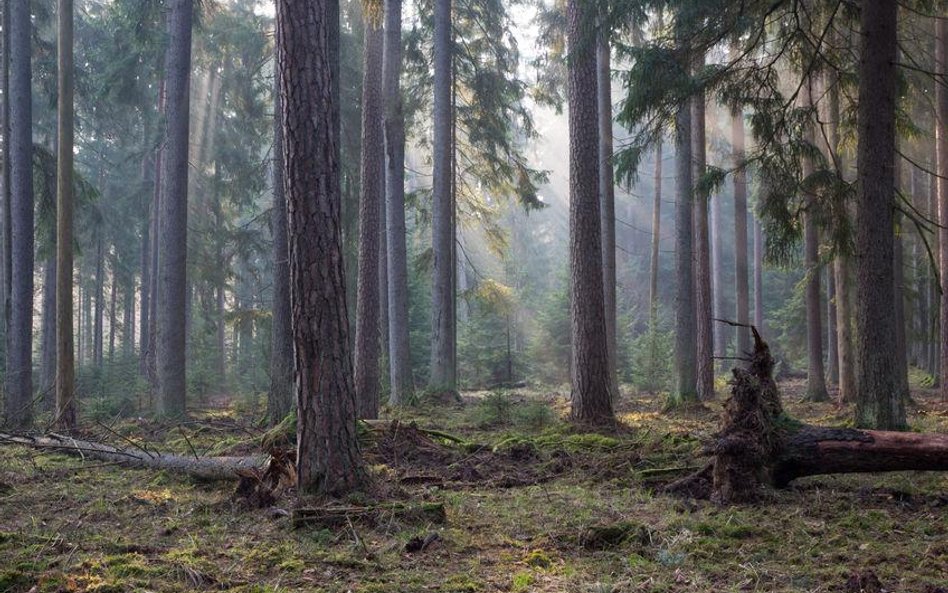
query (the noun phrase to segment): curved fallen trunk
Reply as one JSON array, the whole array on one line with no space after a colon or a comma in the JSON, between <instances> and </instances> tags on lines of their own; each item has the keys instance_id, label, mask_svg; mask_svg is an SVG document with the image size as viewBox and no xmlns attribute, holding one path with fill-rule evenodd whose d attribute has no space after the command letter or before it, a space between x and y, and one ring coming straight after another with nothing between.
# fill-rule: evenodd
<instances>
[{"instance_id":1,"label":"curved fallen trunk","mask_svg":"<svg viewBox=\"0 0 948 593\"><path fill-rule=\"evenodd\" d=\"M0 432L0 443L18 444L39 449L51 450L88 459L92 459L132 468L143 468L164 470L188 475L202 480L238 480L241 476L241 472L253 471L265 469L270 456L216 457L202 457L160 453L140 448L119 448L95 442L75 439L62 435L32 436L18 435Z\"/></svg>"},{"instance_id":2,"label":"curved fallen trunk","mask_svg":"<svg viewBox=\"0 0 948 593\"><path fill-rule=\"evenodd\" d=\"M785 415L773 377L774 362L769 349L755 328L751 327L756 343L748 369L734 368L731 395L725 403L721 429L703 451L713 459L700 470L667 486L666 492L708 499L723 503L744 502L756 499L764 486L782 487L799 477L826 474L901 471L948 471L948 434L932 433L909 433L822 427L799 423Z\"/></svg>"}]
</instances>

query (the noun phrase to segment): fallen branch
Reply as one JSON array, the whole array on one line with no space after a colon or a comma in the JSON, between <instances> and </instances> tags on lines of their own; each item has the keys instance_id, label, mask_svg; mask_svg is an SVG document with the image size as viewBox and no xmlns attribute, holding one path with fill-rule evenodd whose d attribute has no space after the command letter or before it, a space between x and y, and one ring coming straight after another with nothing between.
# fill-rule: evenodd
<instances>
[{"instance_id":1,"label":"fallen branch","mask_svg":"<svg viewBox=\"0 0 948 593\"><path fill-rule=\"evenodd\" d=\"M50 450L126 467L156 469L185 474L196 478L208 480L238 480L240 471L262 469L268 461L268 456L220 457L198 457L150 452L140 447L133 449L123 449L96 442L73 439L67 436L54 434L42 436L19 435L0 432L0 443L17 444L37 449Z\"/></svg>"},{"instance_id":2,"label":"fallen branch","mask_svg":"<svg viewBox=\"0 0 948 593\"><path fill-rule=\"evenodd\" d=\"M443 523L446 519L445 509L443 503L425 503L418 505L411 505L394 503L364 507L344 506L311 507L294 509L291 516L294 527L310 526L330 529L348 525L353 520L377 524L381 522L383 518L393 518L405 521L418 522Z\"/></svg>"}]
</instances>

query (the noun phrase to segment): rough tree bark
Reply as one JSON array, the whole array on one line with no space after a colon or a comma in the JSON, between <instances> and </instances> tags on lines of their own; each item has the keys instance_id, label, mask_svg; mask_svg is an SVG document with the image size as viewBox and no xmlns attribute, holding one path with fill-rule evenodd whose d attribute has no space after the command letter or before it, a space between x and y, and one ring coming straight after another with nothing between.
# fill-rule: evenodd
<instances>
[{"instance_id":1,"label":"rough tree bark","mask_svg":"<svg viewBox=\"0 0 948 593\"><path fill-rule=\"evenodd\" d=\"M805 305L807 329L807 353L808 361L807 384L805 398L808 401L820 402L829 400L825 379L822 340L823 340L819 251L819 231L814 210L817 208L816 197L812 192L803 191L805 202L803 216L804 233L805 293ZM813 79L808 76L801 93L802 107L813 108ZM815 166L811 157L804 156L802 160L801 167L802 178L806 180L815 172ZM805 138L810 144L814 144L814 122L806 125Z\"/></svg>"},{"instance_id":2,"label":"rough tree bark","mask_svg":"<svg viewBox=\"0 0 948 593\"><path fill-rule=\"evenodd\" d=\"M618 397L617 352L616 266L616 235L614 179L612 158L613 154L611 63L611 53L609 34L601 20L596 42L599 168L600 219L602 246L603 289L608 357L608 380L613 397Z\"/></svg>"},{"instance_id":3,"label":"rough tree bark","mask_svg":"<svg viewBox=\"0 0 948 593\"><path fill-rule=\"evenodd\" d=\"M10 2L4 2L2 8L2 32L0 32L0 44L2 44L0 59L0 86L2 86L2 98L0 104L0 124L4 133L0 135L0 147L2 154L0 161L0 226L0 234L3 238L0 242L0 327L2 334L4 352L8 351L12 274L11 255L12 251L11 210L10 119L9 71L10 63ZM6 377L6 357L4 356L0 363Z\"/></svg>"},{"instance_id":4,"label":"rough tree bark","mask_svg":"<svg viewBox=\"0 0 948 593\"><path fill-rule=\"evenodd\" d=\"M380 381L380 301L379 281L380 204L383 198L382 174L384 170L384 147L381 93L383 36L381 7L377 3L363 2L364 34L361 140L361 190L359 206L359 229L357 303L355 339L355 388L358 417L372 419L378 416Z\"/></svg>"},{"instance_id":5,"label":"rough tree bark","mask_svg":"<svg viewBox=\"0 0 948 593\"><path fill-rule=\"evenodd\" d=\"M156 357L158 381L156 412L159 416L178 417L185 415L186 376L187 233L189 130L189 110L193 0L171 0L168 16L169 41L165 59L165 106L166 124L158 239L160 244L158 264L157 341Z\"/></svg>"},{"instance_id":6,"label":"rough tree bark","mask_svg":"<svg viewBox=\"0 0 948 593\"><path fill-rule=\"evenodd\" d=\"M409 330L408 275L406 236L404 179L405 143L403 104L399 82L402 66L402 39L401 26L402 0L385 0L385 44L383 60L383 92L386 108L384 122L385 144L387 157L386 182L386 201L387 232L389 327L390 404L398 406L411 399L414 388L411 365Z\"/></svg>"},{"instance_id":7,"label":"rough tree bark","mask_svg":"<svg viewBox=\"0 0 948 593\"><path fill-rule=\"evenodd\" d=\"M746 325L750 323L749 300L747 238L747 185L746 174L743 169L737 169L734 174L735 277L736 303L736 315L738 323ZM744 116L742 111L738 110L731 113L731 135L734 166L740 167L745 159L745 135ZM750 335L745 327L737 327L737 355L741 356L751 348Z\"/></svg>"},{"instance_id":8,"label":"rough tree bark","mask_svg":"<svg viewBox=\"0 0 948 593\"><path fill-rule=\"evenodd\" d=\"M856 334L859 338L855 344L857 398L855 422L857 426L888 430L905 428L906 422L903 398L899 396L894 335L897 331L895 318L894 245L895 180L894 176L896 83L897 0L878 0L862 5L858 103L857 202L855 225L856 283Z\"/></svg>"},{"instance_id":9,"label":"rough tree bark","mask_svg":"<svg viewBox=\"0 0 948 593\"><path fill-rule=\"evenodd\" d=\"M592 5L582 0L567 0L567 39L570 55L568 62L570 227L570 287L571 349L571 417L576 421L595 424L609 423L614 420L610 388L600 229L599 180L598 107L596 95L588 91L597 85L597 70L595 24L597 15Z\"/></svg>"},{"instance_id":10,"label":"rough tree bark","mask_svg":"<svg viewBox=\"0 0 948 593\"><path fill-rule=\"evenodd\" d=\"M277 0L278 75L283 107L284 190L287 197L292 316L298 417L297 428L297 469L301 494L344 494L358 488L366 480L356 435L356 416L345 289L339 168L340 110L339 101L339 0L315 0L305 3L292 0Z\"/></svg>"},{"instance_id":11,"label":"rough tree bark","mask_svg":"<svg viewBox=\"0 0 948 593\"><path fill-rule=\"evenodd\" d=\"M709 400L714 398L714 347L712 314L713 300L711 281L711 261L708 218L709 194L699 191L697 186L706 168L705 99L703 93L692 98L692 142L694 198L695 284L697 339L696 349L697 363L697 388L699 399Z\"/></svg>"},{"instance_id":12,"label":"rough tree bark","mask_svg":"<svg viewBox=\"0 0 948 593\"><path fill-rule=\"evenodd\" d=\"M456 315L454 295L454 238L453 230L454 204L452 198L452 160L451 156L452 136L452 69L451 0L434 0L434 13L433 148L432 227L433 275L432 294L432 341L429 386L430 391L455 393L457 388L456 357Z\"/></svg>"},{"instance_id":13,"label":"rough tree bark","mask_svg":"<svg viewBox=\"0 0 948 593\"><path fill-rule=\"evenodd\" d=\"M9 90L10 112L10 147L9 154L11 177L10 189L11 201L11 261L10 318L7 357L4 417L7 424L19 428L32 424L32 359L34 272L34 210L32 162L31 34L32 28L29 2L10 2L10 69Z\"/></svg>"},{"instance_id":14,"label":"rough tree bark","mask_svg":"<svg viewBox=\"0 0 948 593\"><path fill-rule=\"evenodd\" d=\"M293 339L291 323L290 280L287 220L287 207L284 189L284 178L282 114L283 110L278 80L274 80L274 146L272 152L272 176L273 208L272 215L274 268L273 273L273 292L270 373L270 388L267 401L267 419L271 425L277 424L290 413L293 407ZM220 296L223 291L218 289Z\"/></svg>"}]
</instances>

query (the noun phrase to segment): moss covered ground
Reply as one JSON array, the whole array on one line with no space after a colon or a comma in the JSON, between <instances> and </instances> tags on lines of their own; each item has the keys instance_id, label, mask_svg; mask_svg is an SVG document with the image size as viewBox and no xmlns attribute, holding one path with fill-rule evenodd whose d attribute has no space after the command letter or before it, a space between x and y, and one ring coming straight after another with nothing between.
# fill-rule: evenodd
<instances>
[{"instance_id":1,"label":"moss covered ground","mask_svg":"<svg viewBox=\"0 0 948 593\"><path fill-rule=\"evenodd\" d=\"M443 480L404 480L393 487L402 499L444 502L448 516L445 524L404 523L394 518L366 524L356 521L340 529L293 528L283 512L294 503L286 496L271 508L247 509L233 498L234 484L207 484L160 472L134 470L11 446L0 446L0 592L227 591L434 592L817 591L847 591L849 577L873 572L886 591L933 593L948 585L948 474L930 473L817 477L803 480L757 504L724 508L702 501L681 500L658 494L659 486L697 464L701 440L715 430L719 405L677 416L661 413L661 401L646 394L625 394L618 404L624 429L609 435L576 433L562 420L568 405L561 389L525 389L500 394L466 393L463 405L424 405L386 416L449 432L463 439L456 464L486 448L501 462ZM162 449L230 454L255 450L260 433L235 405L198 412L191 423L173 427L126 421L111 424L108 430ZM789 412L802 419L826 425L845 425L852 412L829 404L796 403L803 387L791 382L781 386ZM948 432L948 407L932 392L918 389L910 423L917 430ZM377 462L371 468L377 480L396 482L400 476ZM408 540L437 533L423 551L406 552ZM87 430L103 436L106 429L97 425Z\"/></svg>"}]
</instances>

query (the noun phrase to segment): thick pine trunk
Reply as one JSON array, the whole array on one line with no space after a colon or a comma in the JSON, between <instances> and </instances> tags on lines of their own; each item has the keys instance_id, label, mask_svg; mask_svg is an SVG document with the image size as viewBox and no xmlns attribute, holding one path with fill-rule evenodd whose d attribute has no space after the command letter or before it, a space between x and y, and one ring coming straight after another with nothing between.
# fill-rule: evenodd
<instances>
[{"instance_id":1,"label":"thick pine trunk","mask_svg":"<svg viewBox=\"0 0 948 593\"><path fill-rule=\"evenodd\" d=\"M343 256L339 159L340 118L339 99L339 5L337 0L315 0L304 3L288 0L277 0L278 75L283 108L284 188L287 200L291 298L297 402L297 470L301 494L345 494L361 486L365 479L356 433L356 413L350 349Z\"/></svg>"},{"instance_id":2,"label":"thick pine trunk","mask_svg":"<svg viewBox=\"0 0 948 593\"><path fill-rule=\"evenodd\" d=\"M739 168L734 175L734 202L736 314L737 322L745 325L750 323L748 274L747 231L748 210L747 205L747 183L745 170ZM745 158L745 135L744 116L742 110L731 113L731 135L734 165L740 168ZM745 327L737 327L736 331L737 335L737 355L742 356L751 349L750 334Z\"/></svg>"},{"instance_id":3,"label":"thick pine trunk","mask_svg":"<svg viewBox=\"0 0 948 593\"><path fill-rule=\"evenodd\" d=\"M271 426L279 423L291 412L294 403L293 384L293 340L291 323L290 280L287 220L287 205L284 189L283 134L282 127L283 109L278 80L275 80L274 97L274 146L272 152L272 178L273 206L272 217L273 239L273 290L270 375L270 386L267 402L267 418ZM223 360L223 324L219 323L218 337L221 360ZM219 304L223 304L223 289L218 287Z\"/></svg>"},{"instance_id":4,"label":"thick pine trunk","mask_svg":"<svg viewBox=\"0 0 948 593\"><path fill-rule=\"evenodd\" d=\"M601 29L597 37L597 96L599 143L599 172L600 220L602 244L603 294L605 310L606 334L608 354L608 378L612 397L618 397L617 352L616 266L616 235L614 179L612 158L613 154L611 63L611 51L608 32Z\"/></svg>"},{"instance_id":5,"label":"thick pine trunk","mask_svg":"<svg viewBox=\"0 0 948 593\"><path fill-rule=\"evenodd\" d=\"M355 342L355 385L357 413L360 418L374 419L378 417L380 382L380 305L379 279L380 205L383 198L384 150L381 92L383 39L382 14L366 11L364 26L364 48L362 100L361 171L361 189L359 213L359 234L357 300Z\"/></svg>"},{"instance_id":6,"label":"thick pine trunk","mask_svg":"<svg viewBox=\"0 0 948 593\"><path fill-rule=\"evenodd\" d=\"M571 54L568 66L569 130L570 252L571 385L571 418L580 422L599 424L613 422L612 395L610 388L606 319L603 292L602 248L600 222L598 105L596 94L588 92L597 86L597 62L594 39L589 32L594 30L596 15L592 5L579 0L567 0L567 41Z\"/></svg>"},{"instance_id":7,"label":"thick pine trunk","mask_svg":"<svg viewBox=\"0 0 948 593\"><path fill-rule=\"evenodd\" d=\"M858 338L855 343L856 384L858 388L855 420L857 426L884 430L903 429L906 425L904 401L898 392L899 387L895 336L897 331L895 314L894 243L895 180L894 176L895 142L897 15L897 0L879 0L863 4L861 12L861 39L859 72L858 115L857 205L855 225L856 283L855 332Z\"/></svg>"},{"instance_id":8,"label":"thick pine trunk","mask_svg":"<svg viewBox=\"0 0 948 593\"><path fill-rule=\"evenodd\" d=\"M393 406L403 404L412 397L414 388L411 364L409 329L408 272L406 237L404 179L405 143L403 104L399 82L402 66L401 0L385 0L385 44L383 62L383 95L386 107L384 126L386 152L387 156L386 181L387 253L389 326L381 328L389 333L390 402Z\"/></svg>"},{"instance_id":9,"label":"thick pine trunk","mask_svg":"<svg viewBox=\"0 0 948 593\"><path fill-rule=\"evenodd\" d=\"M452 135L452 69L451 0L434 0L433 99L433 148L432 227L433 277L432 290L432 340L429 391L455 393L457 387L455 325L456 315L454 293L454 205L452 197L452 161L451 157Z\"/></svg>"},{"instance_id":10,"label":"thick pine trunk","mask_svg":"<svg viewBox=\"0 0 948 593\"><path fill-rule=\"evenodd\" d=\"M675 331L675 384L667 402L668 407L677 407L698 401L696 357L696 320L694 286L693 220L692 129L690 102L685 102L678 107L675 124L676 170L676 204L675 208L676 240L675 258L676 264Z\"/></svg>"},{"instance_id":11,"label":"thick pine trunk","mask_svg":"<svg viewBox=\"0 0 948 593\"><path fill-rule=\"evenodd\" d=\"M159 245L156 360L158 383L156 410L157 416L178 417L186 414L186 373L187 232L188 206L189 110L193 0L172 0L168 17L169 42L165 60L166 91L165 98L166 125L159 223Z\"/></svg>"},{"instance_id":12,"label":"thick pine trunk","mask_svg":"<svg viewBox=\"0 0 948 593\"><path fill-rule=\"evenodd\" d=\"M697 339L696 351L697 361L697 390L700 399L709 400L714 398L714 346L712 317L713 303L711 276L711 259L708 215L709 195L698 190L697 186L705 172L706 163L705 102L703 93L692 99L692 127L693 181L695 185L694 198L695 284Z\"/></svg>"},{"instance_id":13,"label":"thick pine trunk","mask_svg":"<svg viewBox=\"0 0 948 593\"><path fill-rule=\"evenodd\" d=\"M32 357L34 277L34 208L32 162L31 31L31 19L29 2L10 2L10 71L9 90L10 112L11 226L11 297L4 414L6 423L14 427L25 427L32 423L32 400L33 394Z\"/></svg>"}]
</instances>

